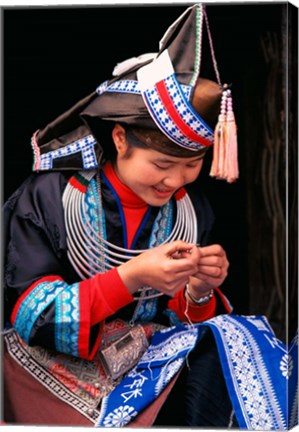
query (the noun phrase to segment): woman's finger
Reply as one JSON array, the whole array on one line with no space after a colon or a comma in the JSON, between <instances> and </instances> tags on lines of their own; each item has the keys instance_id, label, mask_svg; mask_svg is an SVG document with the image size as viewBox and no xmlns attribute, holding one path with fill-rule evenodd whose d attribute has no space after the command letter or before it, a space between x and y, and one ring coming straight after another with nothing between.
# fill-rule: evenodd
<instances>
[{"instance_id":1,"label":"woman's finger","mask_svg":"<svg viewBox=\"0 0 299 432\"><path fill-rule=\"evenodd\" d=\"M226 265L227 261L227 260L222 257L220 257L216 255L212 255L210 256L202 257L202 256L200 257L198 265L201 266L208 266L223 267Z\"/></svg>"},{"instance_id":2,"label":"woman's finger","mask_svg":"<svg viewBox=\"0 0 299 432\"><path fill-rule=\"evenodd\" d=\"M213 245L202 247L199 248L201 256L202 257L204 257L212 255L217 255L221 257L227 256L224 250L221 245L215 244Z\"/></svg>"}]
</instances>

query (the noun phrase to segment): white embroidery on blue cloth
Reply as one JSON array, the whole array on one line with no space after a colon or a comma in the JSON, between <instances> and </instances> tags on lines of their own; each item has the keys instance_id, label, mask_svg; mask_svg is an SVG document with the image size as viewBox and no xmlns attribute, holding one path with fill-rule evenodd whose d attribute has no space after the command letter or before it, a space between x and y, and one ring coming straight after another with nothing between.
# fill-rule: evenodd
<instances>
[{"instance_id":1,"label":"white embroidery on blue cloth","mask_svg":"<svg viewBox=\"0 0 299 432\"><path fill-rule=\"evenodd\" d=\"M132 420L137 414L137 413L133 407L129 405L122 405L110 412L107 416L104 421L104 427L122 427L124 426Z\"/></svg>"},{"instance_id":2,"label":"white embroidery on blue cloth","mask_svg":"<svg viewBox=\"0 0 299 432\"><path fill-rule=\"evenodd\" d=\"M108 85L108 81L103 82L97 87L96 91L99 96L105 92L128 93L132 94L141 95L141 92L138 80L119 80ZM190 100L191 94L193 88L191 85L187 85L181 84L181 88L187 100Z\"/></svg>"},{"instance_id":3,"label":"white embroidery on blue cloth","mask_svg":"<svg viewBox=\"0 0 299 432\"><path fill-rule=\"evenodd\" d=\"M293 428L298 425L298 332L289 346L288 354L292 359L292 368L291 373L288 373L288 377L290 378L288 382L288 392L289 404L288 408L289 412L288 425L290 431Z\"/></svg>"},{"instance_id":4,"label":"white embroidery on blue cloth","mask_svg":"<svg viewBox=\"0 0 299 432\"><path fill-rule=\"evenodd\" d=\"M257 430L287 430L287 424L295 426L298 415L298 408L296 404L297 387L296 380L296 368L291 365L297 363L297 351L287 353L285 345L277 340L273 343L274 334L265 317L246 317L234 315L221 315L203 323L184 327L180 326L156 332L153 337L152 343L135 368L112 392L106 399L96 426L101 427L123 424L125 418L130 421L153 400L160 394L164 387L179 369L193 348L191 342L195 334L200 339L201 332L205 332L209 328L213 331L225 377L227 386L240 429ZM289 399L287 404L287 379L289 383Z\"/></svg>"},{"instance_id":5,"label":"white embroidery on blue cloth","mask_svg":"<svg viewBox=\"0 0 299 432\"><path fill-rule=\"evenodd\" d=\"M165 387L170 381L175 374L182 366L184 362L184 358L180 358L170 363L165 365L162 369L157 381L157 383L155 387L155 394L157 398L159 394L160 394Z\"/></svg>"},{"instance_id":6,"label":"white embroidery on blue cloth","mask_svg":"<svg viewBox=\"0 0 299 432\"><path fill-rule=\"evenodd\" d=\"M146 351L140 360L139 365L141 366L146 363L149 363L150 366L158 362L165 362L174 359L177 355L183 351L188 351L194 347L196 340L198 336L198 330L194 328L190 328L188 332L179 332L181 333L171 335L167 342L166 346L164 341L154 346Z\"/></svg>"},{"instance_id":7,"label":"white embroidery on blue cloth","mask_svg":"<svg viewBox=\"0 0 299 432\"><path fill-rule=\"evenodd\" d=\"M280 369L283 376L287 379L289 379L292 374L294 366L292 356L288 354L284 354L282 358L280 364Z\"/></svg>"},{"instance_id":8,"label":"white embroidery on blue cloth","mask_svg":"<svg viewBox=\"0 0 299 432\"><path fill-rule=\"evenodd\" d=\"M286 422L273 383L270 377L270 369L266 366L262 348L252 336L252 333L243 325L241 321L237 321L234 317L221 315L209 321L209 325L217 325L225 353L231 372L232 381L235 393L238 398L244 419L248 428L252 430L282 430L286 428ZM255 325L259 332L269 331L264 321L259 323L259 325ZM281 343L280 346L276 346L281 352L281 356L285 355ZM271 368L276 367L273 361ZM270 344L273 350L275 348ZM252 319L248 320L252 323ZM275 373L279 373L278 369Z\"/></svg>"},{"instance_id":9,"label":"white embroidery on blue cloth","mask_svg":"<svg viewBox=\"0 0 299 432\"><path fill-rule=\"evenodd\" d=\"M125 425L130 421L143 409L156 398L175 375L181 367L185 359L196 343L199 330L192 327L182 325L176 328L170 328L163 332L157 332L153 335L152 342L148 350L142 357L138 364L114 389L102 402L101 413L97 422L96 426L101 427L116 427Z\"/></svg>"},{"instance_id":10,"label":"white embroidery on blue cloth","mask_svg":"<svg viewBox=\"0 0 299 432\"><path fill-rule=\"evenodd\" d=\"M85 169L89 169L96 168L98 165L94 147L97 143L95 139L91 134L85 137L75 141L72 143L62 148L45 153L40 156L39 167L37 167L37 170L48 170L53 168L53 160L65 157L79 153L82 153L82 167Z\"/></svg>"},{"instance_id":11,"label":"white embroidery on blue cloth","mask_svg":"<svg viewBox=\"0 0 299 432\"><path fill-rule=\"evenodd\" d=\"M196 150L207 147L205 146L193 141L184 134L174 122L168 113L155 86L145 91L144 98L153 119L161 130L173 141L183 147L193 150ZM206 139L212 144L214 139L214 135L213 131L200 117L195 111L185 97L180 85L177 80L174 74L165 79L165 84L168 91L169 95L173 102L177 113L185 124L189 127L198 135Z\"/></svg>"}]
</instances>

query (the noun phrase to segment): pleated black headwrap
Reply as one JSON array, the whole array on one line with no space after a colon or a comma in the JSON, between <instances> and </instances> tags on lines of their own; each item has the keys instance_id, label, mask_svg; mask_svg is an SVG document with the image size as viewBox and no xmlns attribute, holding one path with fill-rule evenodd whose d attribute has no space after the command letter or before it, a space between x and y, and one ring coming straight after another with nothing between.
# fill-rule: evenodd
<instances>
[{"instance_id":1,"label":"pleated black headwrap","mask_svg":"<svg viewBox=\"0 0 299 432\"><path fill-rule=\"evenodd\" d=\"M216 122L219 111L222 88L217 76L217 83L200 77L202 37L202 29L206 14L204 6L200 4L188 8L168 29L160 42L158 53L145 55L130 59L117 65L113 72L113 78L103 83L93 92L44 128L36 132L31 139L34 152L34 170L74 170L91 169L101 165L109 153L107 146L107 125L117 122L128 126L158 130L170 141L190 151L192 155L213 144L214 138L213 128Z\"/></svg>"}]
</instances>

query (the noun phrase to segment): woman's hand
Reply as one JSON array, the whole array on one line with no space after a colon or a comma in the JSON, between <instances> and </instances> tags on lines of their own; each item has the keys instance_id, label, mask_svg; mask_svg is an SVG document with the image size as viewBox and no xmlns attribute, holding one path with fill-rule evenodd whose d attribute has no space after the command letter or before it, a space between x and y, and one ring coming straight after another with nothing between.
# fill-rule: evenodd
<instances>
[{"instance_id":1,"label":"woman's hand","mask_svg":"<svg viewBox=\"0 0 299 432\"><path fill-rule=\"evenodd\" d=\"M199 256L197 271L189 280L189 289L192 295L197 299L208 295L212 289L219 287L224 281L228 273L229 262L223 248L219 245L212 245L210 246L198 248Z\"/></svg>"},{"instance_id":2,"label":"woman's hand","mask_svg":"<svg viewBox=\"0 0 299 432\"><path fill-rule=\"evenodd\" d=\"M170 296L174 296L175 293L183 288L189 280L190 276L194 274L198 271L199 252L198 248L191 244L181 241L174 241L174 242L156 247L145 252L123 264L118 267L118 272L124 283L127 287L131 294L135 293L138 289L144 286L149 286Z\"/></svg>"}]
</instances>

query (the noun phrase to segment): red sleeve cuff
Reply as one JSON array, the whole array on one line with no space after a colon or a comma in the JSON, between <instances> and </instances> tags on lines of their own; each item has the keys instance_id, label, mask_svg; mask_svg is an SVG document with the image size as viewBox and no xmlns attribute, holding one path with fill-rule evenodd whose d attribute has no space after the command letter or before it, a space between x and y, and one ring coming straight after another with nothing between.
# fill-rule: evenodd
<instances>
[{"instance_id":1,"label":"red sleeve cuff","mask_svg":"<svg viewBox=\"0 0 299 432\"><path fill-rule=\"evenodd\" d=\"M95 340L92 341L91 334L93 325L91 322L91 313L92 311L90 301L91 297L89 296L90 292L86 288L86 286L81 286L87 282L85 281L80 283L80 307L81 311L80 316L80 329L78 337L78 350L79 356L88 360L92 360L98 350L101 340L103 328L103 323L97 324L93 329L93 333L95 336Z\"/></svg>"},{"instance_id":2,"label":"red sleeve cuff","mask_svg":"<svg viewBox=\"0 0 299 432\"><path fill-rule=\"evenodd\" d=\"M91 292L91 326L102 321L109 316L113 315L115 312L133 301L133 297L130 293L120 277L116 267L103 274L99 274L88 280L81 283L89 283Z\"/></svg>"},{"instance_id":3,"label":"red sleeve cuff","mask_svg":"<svg viewBox=\"0 0 299 432\"><path fill-rule=\"evenodd\" d=\"M194 323L198 322L202 322L214 317L216 313L216 299L214 295L208 303L200 306L191 304L186 302L185 295L185 291L184 289L175 294L173 299L169 300L168 307L175 312L180 321L184 322L188 322L188 318Z\"/></svg>"},{"instance_id":4,"label":"red sleeve cuff","mask_svg":"<svg viewBox=\"0 0 299 432\"><path fill-rule=\"evenodd\" d=\"M188 308L186 313L187 304L185 297L185 291L184 289L178 292L173 299L169 300L168 304L168 308L174 311L180 321L184 322L188 322L188 318L192 321L192 322L196 323L205 321L214 317L217 313L218 306L222 306L223 312L228 314L232 312L232 307L226 297L219 288L215 288L214 293L215 293L213 297L207 304L199 306L197 305L188 304Z\"/></svg>"}]
</instances>

